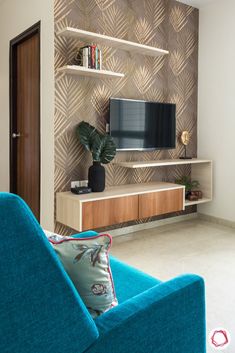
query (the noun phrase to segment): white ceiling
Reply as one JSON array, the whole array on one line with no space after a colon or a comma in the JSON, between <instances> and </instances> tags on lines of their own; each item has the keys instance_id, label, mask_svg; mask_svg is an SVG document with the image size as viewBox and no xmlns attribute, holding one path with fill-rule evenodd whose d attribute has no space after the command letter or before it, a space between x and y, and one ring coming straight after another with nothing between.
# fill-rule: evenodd
<instances>
[{"instance_id":1,"label":"white ceiling","mask_svg":"<svg viewBox=\"0 0 235 353\"><path fill-rule=\"evenodd\" d=\"M176 0L182 3L187 4L191 6L199 8L206 4L211 2L216 0Z\"/></svg>"}]
</instances>

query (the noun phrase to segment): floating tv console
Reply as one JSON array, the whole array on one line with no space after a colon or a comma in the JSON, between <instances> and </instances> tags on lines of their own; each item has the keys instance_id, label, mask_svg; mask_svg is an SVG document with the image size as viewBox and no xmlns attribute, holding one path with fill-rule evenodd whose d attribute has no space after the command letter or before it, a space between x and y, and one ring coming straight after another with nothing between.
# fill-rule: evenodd
<instances>
[{"instance_id":1,"label":"floating tv console","mask_svg":"<svg viewBox=\"0 0 235 353\"><path fill-rule=\"evenodd\" d=\"M192 179L199 180L201 189L203 193L203 199L196 201L191 201L185 200L185 187L174 183L155 182L108 187L103 193L94 193L82 195L75 195L70 192L57 193L56 197L57 209L56 217L57 221L78 231L101 228L112 225L151 217L179 211L183 211L185 207L210 202L212 199L212 160L193 159L191 160L168 160L141 162L122 162L116 163L117 166L128 168L142 168L184 165L191 164L191 175Z\"/></svg>"},{"instance_id":2,"label":"floating tv console","mask_svg":"<svg viewBox=\"0 0 235 353\"><path fill-rule=\"evenodd\" d=\"M164 214L183 210L185 207L184 201L185 190L184 186L161 182L154 182L156 183L136 184L109 187L103 193L94 193L82 195L75 195L70 192L57 193L57 221L78 231L100 228L126 222Z\"/></svg>"}]
</instances>

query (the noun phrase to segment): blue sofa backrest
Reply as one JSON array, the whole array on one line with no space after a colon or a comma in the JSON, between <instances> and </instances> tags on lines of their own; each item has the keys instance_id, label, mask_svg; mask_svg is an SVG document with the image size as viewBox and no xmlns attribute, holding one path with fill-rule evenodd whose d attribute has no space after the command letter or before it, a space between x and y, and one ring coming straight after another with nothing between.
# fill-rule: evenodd
<instances>
[{"instance_id":1,"label":"blue sofa backrest","mask_svg":"<svg viewBox=\"0 0 235 353\"><path fill-rule=\"evenodd\" d=\"M98 337L98 332L95 324L67 275L38 223L26 204L16 195L0 193L0 353L80 353L87 349Z\"/></svg>"}]
</instances>

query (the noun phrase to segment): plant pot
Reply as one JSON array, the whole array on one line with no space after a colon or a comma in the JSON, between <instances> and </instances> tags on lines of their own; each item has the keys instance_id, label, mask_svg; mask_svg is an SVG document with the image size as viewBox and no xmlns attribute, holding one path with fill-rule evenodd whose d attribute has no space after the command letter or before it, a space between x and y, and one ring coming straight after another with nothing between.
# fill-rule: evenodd
<instances>
[{"instance_id":1,"label":"plant pot","mask_svg":"<svg viewBox=\"0 0 235 353\"><path fill-rule=\"evenodd\" d=\"M185 193L185 199L188 199L189 198L191 194L191 190L187 191Z\"/></svg>"},{"instance_id":2,"label":"plant pot","mask_svg":"<svg viewBox=\"0 0 235 353\"><path fill-rule=\"evenodd\" d=\"M90 166L88 173L88 185L92 190L94 192L100 192L104 191L105 187L105 169L101 164L100 162L93 162L93 164L94 165Z\"/></svg>"}]
</instances>

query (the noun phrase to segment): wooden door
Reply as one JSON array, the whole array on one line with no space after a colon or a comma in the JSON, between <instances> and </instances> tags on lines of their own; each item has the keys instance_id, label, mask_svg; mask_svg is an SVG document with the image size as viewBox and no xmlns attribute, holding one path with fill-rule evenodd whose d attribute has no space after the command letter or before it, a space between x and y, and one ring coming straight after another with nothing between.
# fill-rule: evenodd
<instances>
[{"instance_id":1,"label":"wooden door","mask_svg":"<svg viewBox=\"0 0 235 353\"><path fill-rule=\"evenodd\" d=\"M181 211L183 210L183 201L184 195L183 188L179 189L176 189L145 194L139 195L139 219L142 219L174 212Z\"/></svg>"},{"instance_id":2,"label":"wooden door","mask_svg":"<svg viewBox=\"0 0 235 353\"><path fill-rule=\"evenodd\" d=\"M38 220L40 217L40 24L37 24L12 41L11 44L11 54L10 58L11 70L11 127L10 131L11 149L11 168L10 172L11 178L11 191L17 194L23 198L31 208Z\"/></svg>"}]
</instances>

